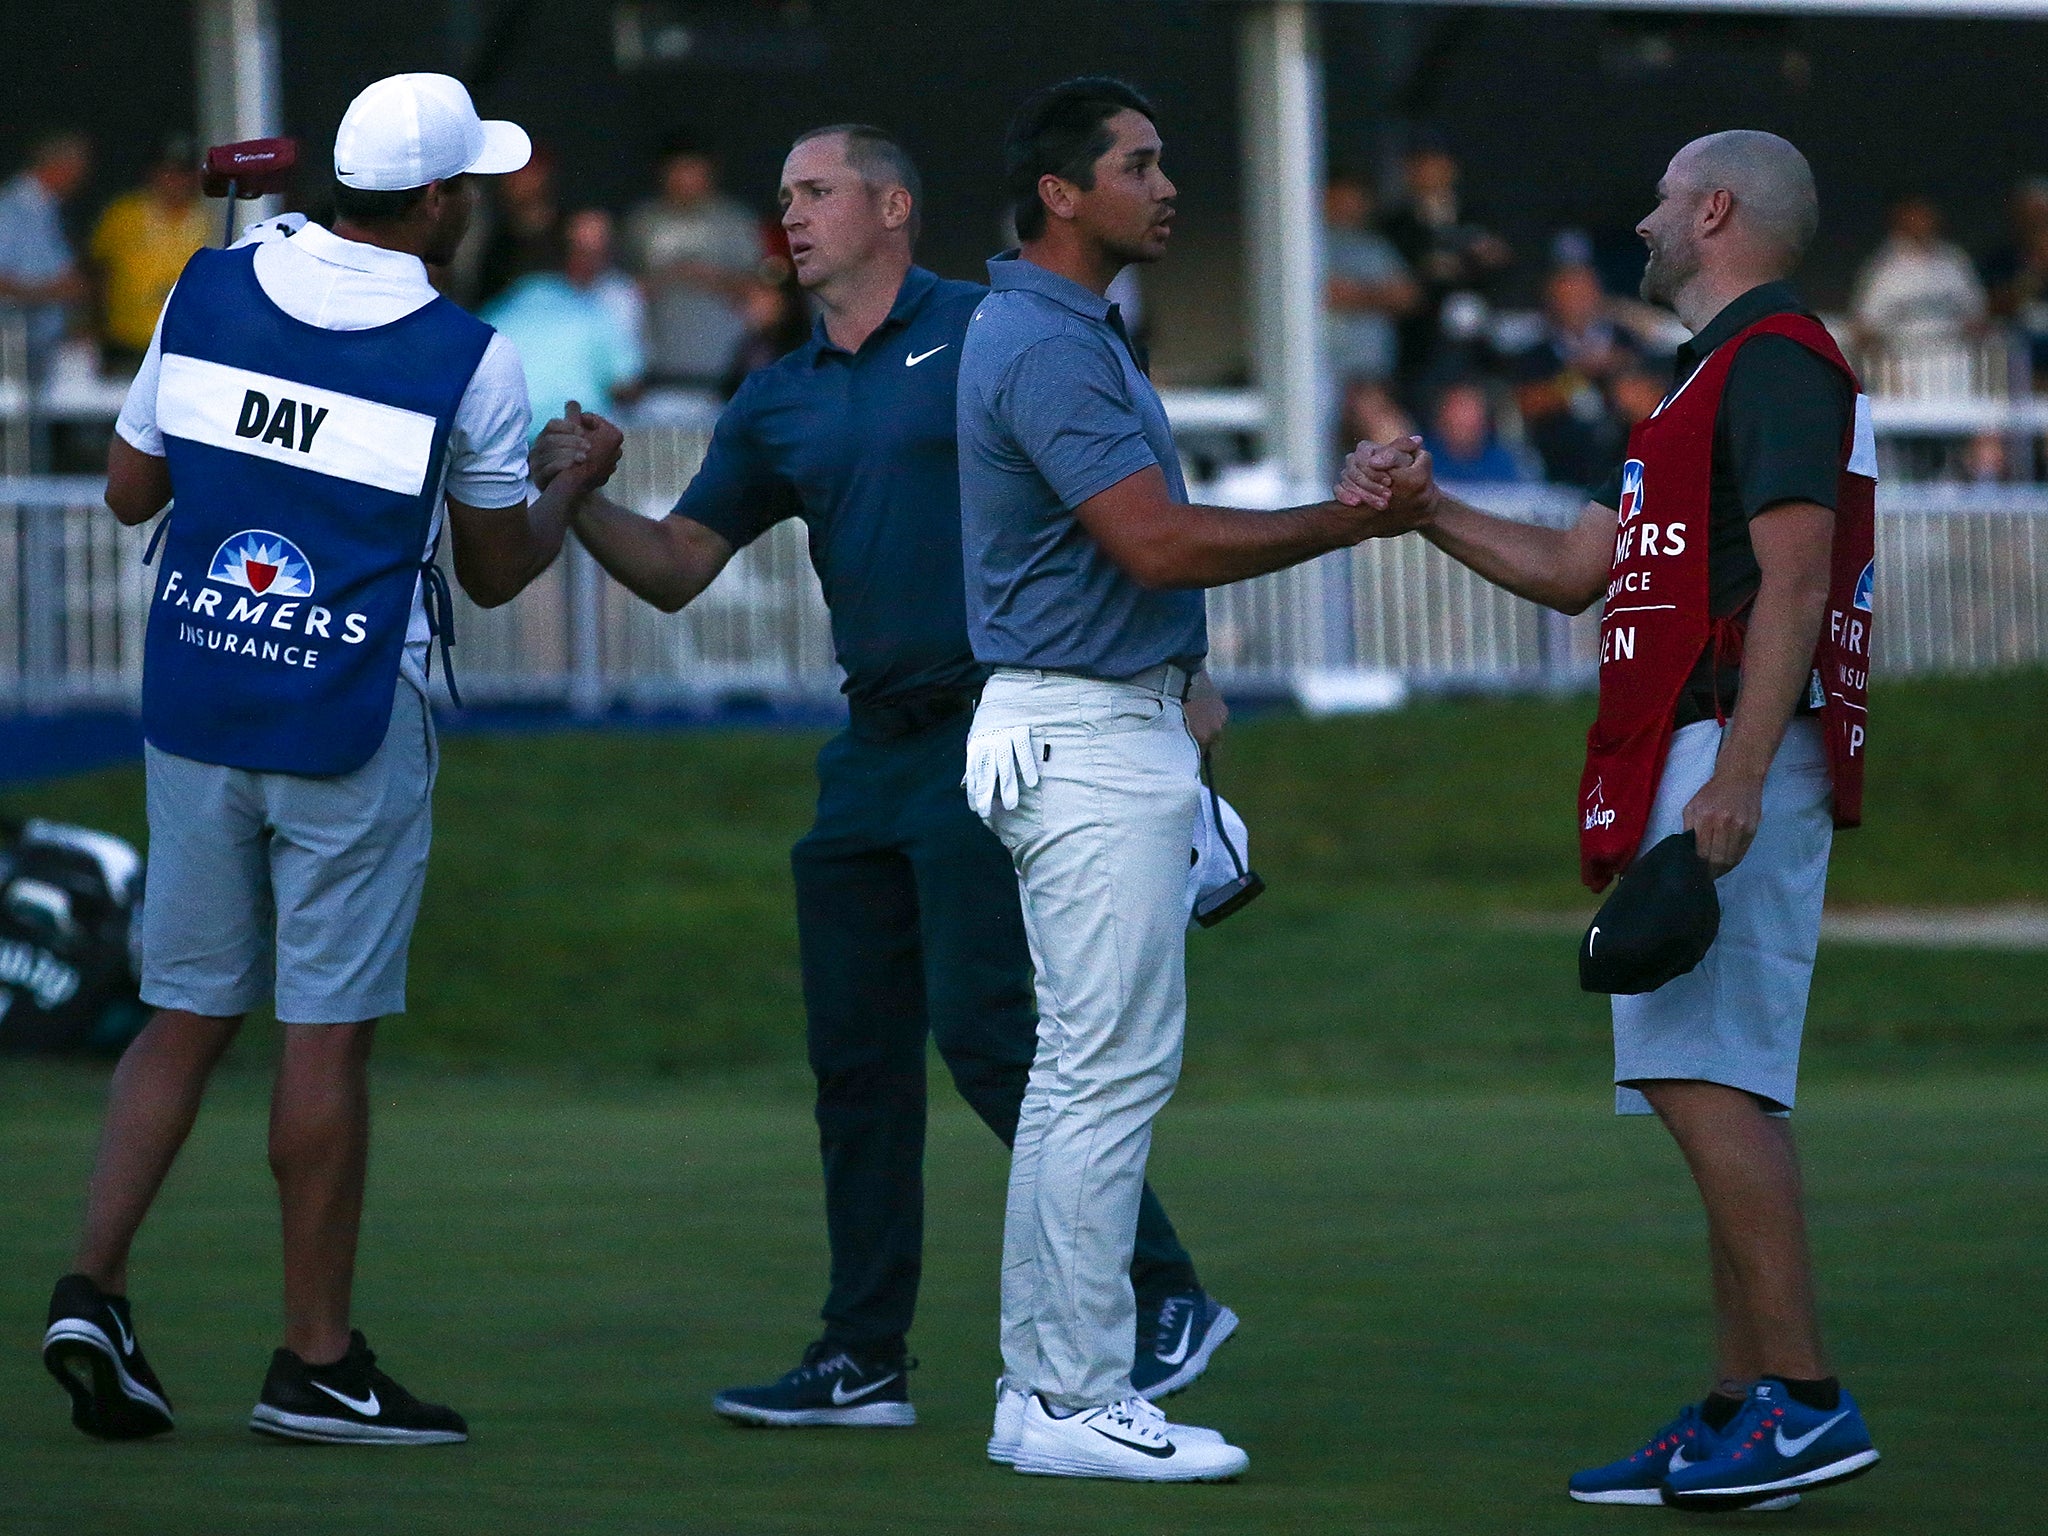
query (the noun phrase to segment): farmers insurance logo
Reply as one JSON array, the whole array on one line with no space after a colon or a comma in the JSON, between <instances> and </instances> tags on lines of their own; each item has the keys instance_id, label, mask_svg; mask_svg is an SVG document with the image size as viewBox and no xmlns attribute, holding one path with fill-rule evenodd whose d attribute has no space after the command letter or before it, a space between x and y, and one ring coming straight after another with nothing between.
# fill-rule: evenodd
<instances>
[{"instance_id":1,"label":"farmers insurance logo","mask_svg":"<svg viewBox=\"0 0 2048 1536\"><path fill-rule=\"evenodd\" d=\"M1621 523L1626 523L1643 511L1644 495L1644 466L1642 460L1630 459L1624 465L1622 471L1619 515Z\"/></svg>"},{"instance_id":2,"label":"farmers insurance logo","mask_svg":"<svg viewBox=\"0 0 2048 1536\"><path fill-rule=\"evenodd\" d=\"M1853 608L1866 612L1873 611L1874 581L1874 561L1867 562L1855 586L1852 599Z\"/></svg>"},{"instance_id":3,"label":"farmers insurance logo","mask_svg":"<svg viewBox=\"0 0 2048 1536\"><path fill-rule=\"evenodd\" d=\"M281 536L264 530L246 530L230 537L219 547L209 569L207 580L247 590L257 595L291 598L311 596L315 588L315 576L309 562L295 544Z\"/></svg>"}]
</instances>

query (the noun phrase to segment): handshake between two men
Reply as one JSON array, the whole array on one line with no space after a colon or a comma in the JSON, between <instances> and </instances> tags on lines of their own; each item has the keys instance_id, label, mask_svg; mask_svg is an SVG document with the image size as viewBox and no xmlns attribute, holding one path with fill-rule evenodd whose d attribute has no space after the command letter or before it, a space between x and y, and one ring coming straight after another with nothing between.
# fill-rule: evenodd
<instances>
[{"instance_id":1,"label":"handshake between two men","mask_svg":"<svg viewBox=\"0 0 2048 1536\"><path fill-rule=\"evenodd\" d=\"M1435 513L1440 497L1430 456L1418 438L1412 436L1381 444L1361 441L1347 458L1334 489L1332 510L1345 508L1345 544L1395 535L1424 527ZM559 475L574 469L587 492L601 489L616 470L623 448L623 433L614 423L568 400L563 415L550 420L539 435L530 454L530 472L537 488L544 491Z\"/></svg>"}]
</instances>

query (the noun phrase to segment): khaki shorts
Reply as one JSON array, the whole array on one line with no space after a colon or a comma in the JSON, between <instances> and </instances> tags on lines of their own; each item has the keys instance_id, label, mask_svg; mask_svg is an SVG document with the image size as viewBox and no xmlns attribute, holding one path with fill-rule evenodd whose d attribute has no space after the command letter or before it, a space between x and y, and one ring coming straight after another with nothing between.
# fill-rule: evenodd
<instances>
[{"instance_id":1,"label":"khaki shorts","mask_svg":"<svg viewBox=\"0 0 2048 1536\"><path fill-rule=\"evenodd\" d=\"M431 714L420 690L401 679L385 741L368 763L346 775L319 777L241 770L146 748L149 843L142 930L142 1000L151 1006L223 1017L243 1014L274 996L277 1018L291 1024L350 1024L404 1011L409 944L422 893L431 835L431 797L439 756Z\"/></svg>"},{"instance_id":2,"label":"khaki shorts","mask_svg":"<svg viewBox=\"0 0 2048 1536\"><path fill-rule=\"evenodd\" d=\"M1831 780L1818 719L1794 718L1766 776L1760 830L1743 860L1715 884L1723 912L1718 937L1699 966L1651 993L1613 998L1617 1114L1650 1114L1648 1101L1627 1083L1666 1079L1709 1081L1747 1091L1783 1111L1794 1104L1804 1021L1817 950L1833 828ZM1681 830L1684 807L1712 775L1724 728L1711 720L1686 726L1675 733L1642 847Z\"/></svg>"}]
</instances>

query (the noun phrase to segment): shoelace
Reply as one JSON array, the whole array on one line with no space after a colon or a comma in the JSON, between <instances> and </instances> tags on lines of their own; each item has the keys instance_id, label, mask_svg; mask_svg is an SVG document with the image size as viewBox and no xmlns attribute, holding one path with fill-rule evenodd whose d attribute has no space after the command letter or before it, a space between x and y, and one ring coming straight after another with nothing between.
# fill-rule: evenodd
<instances>
[{"instance_id":1,"label":"shoelace","mask_svg":"<svg viewBox=\"0 0 2048 1536\"><path fill-rule=\"evenodd\" d=\"M1104 1414L1112 1423L1129 1430L1136 1435L1154 1437L1165 1441L1165 1427L1167 1422L1164 1412L1151 1402L1139 1396L1134 1395L1104 1408Z\"/></svg>"}]
</instances>

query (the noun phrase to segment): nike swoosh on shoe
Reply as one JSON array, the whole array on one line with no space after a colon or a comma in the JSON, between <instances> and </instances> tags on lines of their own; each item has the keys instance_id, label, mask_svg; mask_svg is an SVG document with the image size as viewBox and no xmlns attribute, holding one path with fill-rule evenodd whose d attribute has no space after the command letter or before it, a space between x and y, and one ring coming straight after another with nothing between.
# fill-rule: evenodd
<instances>
[{"instance_id":1,"label":"nike swoosh on shoe","mask_svg":"<svg viewBox=\"0 0 2048 1536\"><path fill-rule=\"evenodd\" d=\"M1160 1353L1157 1358L1163 1363L1169 1365L1178 1365L1185 1360L1190 1344L1195 1317L1192 1310L1185 1323L1176 1348L1170 1353Z\"/></svg>"},{"instance_id":2,"label":"nike swoosh on shoe","mask_svg":"<svg viewBox=\"0 0 2048 1536\"><path fill-rule=\"evenodd\" d=\"M835 1406L845 1406L868 1396L897 1379L901 1372L891 1374L851 1392L844 1391L844 1381L835 1380L832 1389L832 1399Z\"/></svg>"},{"instance_id":3,"label":"nike swoosh on shoe","mask_svg":"<svg viewBox=\"0 0 2048 1536\"><path fill-rule=\"evenodd\" d=\"M1142 1442L1129 1440L1090 1424L1090 1430L1102 1437L1127 1448L1156 1459L1166 1459L1175 1455L1175 1447L1170 1443L1155 1448Z\"/></svg>"},{"instance_id":4,"label":"nike swoosh on shoe","mask_svg":"<svg viewBox=\"0 0 2048 1536\"><path fill-rule=\"evenodd\" d=\"M365 1399L358 1400L316 1381L310 1384L320 1391L357 1413L369 1418L379 1417L381 1406L374 1388Z\"/></svg>"},{"instance_id":5,"label":"nike swoosh on shoe","mask_svg":"<svg viewBox=\"0 0 2048 1536\"><path fill-rule=\"evenodd\" d=\"M1788 1440L1781 1424L1775 1432L1775 1444L1778 1454L1787 1458L1793 1458L1810 1446L1828 1430L1848 1416L1850 1410L1844 1409L1804 1435Z\"/></svg>"}]
</instances>

